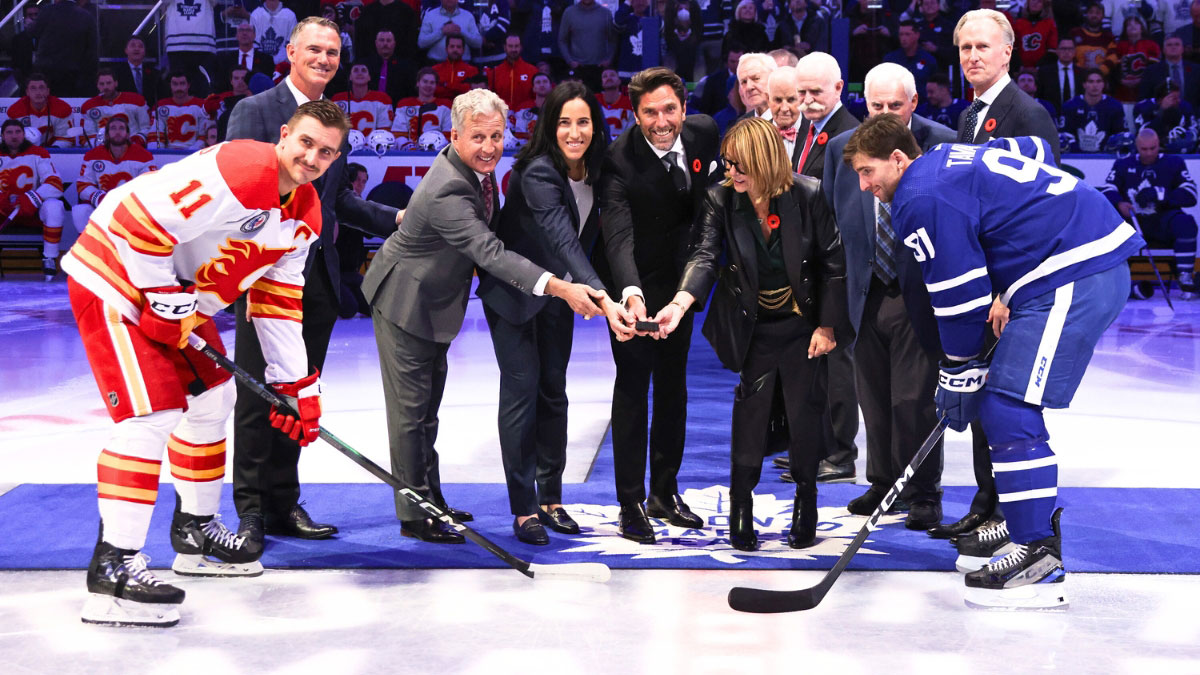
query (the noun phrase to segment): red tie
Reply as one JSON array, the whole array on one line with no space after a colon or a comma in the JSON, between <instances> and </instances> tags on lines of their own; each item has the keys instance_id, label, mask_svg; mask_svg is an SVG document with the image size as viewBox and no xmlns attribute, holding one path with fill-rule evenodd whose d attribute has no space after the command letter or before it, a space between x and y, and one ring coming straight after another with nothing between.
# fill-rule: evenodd
<instances>
[{"instance_id":1,"label":"red tie","mask_svg":"<svg viewBox=\"0 0 1200 675\"><path fill-rule=\"evenodd\" d=\"M490 173L482 182L482 188L485 205L485 213L488 226L490 227L493 214L493 208L494 190Z\"/></svg>"},{"instance_id":2,"label":"red tie","mask_svg":"<svg viewBox=\"0 0 1200 675\"><path fill-rule=\"evenodd\" d=\"M783 139L794 143L798 132L794 125L786 129L779 129L779 132Z\"/></svg>"},{"instance_id":3,"label":"red tie","mask_svg":"<svg viewBox=\"0 0 1200 675\"><path fill-rule=\"evenodd\" d=\"M242 61L241 65L248 70L250 69L249 60L249 52L242 52Z\"/></svg>"},{"instance_id":4,"label":"red tie","mask_svg":"<svg viewBox=\"0 0 1200 675\"><path fill-rule=\"evenodd\" d=\"M804 142L804 148L798 164L796 168L797 171L801 171L804 166L810 150L813 138L814 125L809 122L807 133Z\"/></svg>"}]
</instances>

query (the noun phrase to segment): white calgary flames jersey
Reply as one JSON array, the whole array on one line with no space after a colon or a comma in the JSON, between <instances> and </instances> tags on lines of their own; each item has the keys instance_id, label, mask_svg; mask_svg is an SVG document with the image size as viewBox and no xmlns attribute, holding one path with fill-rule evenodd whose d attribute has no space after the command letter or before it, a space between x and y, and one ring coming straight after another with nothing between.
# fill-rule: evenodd
<instances>
[{"instance_id":1,"label":"white calgary flames jersey","mask_svg":"<svg viewBox=\"0 0 1200 675\"><path fill-rule=\"evenodd\" d=\"M151 125L145 99L140 95L128 92L119 92L116 98L111 102L100 96L96 96L86 101L81 108L85 136L89 145L94 146L104 143L103 133L109 119L116 114L124 114L129 121L129 135L131 139L145 145L154 131Z\"/></svg>"},{"instance_id":2,"label":"white calgary flames jersey","mask_svg":"<svg viewBox=\"0 0 1200 675\"><path fill-rule=\"evenodd\" d=\"M175 149L196 150L204 147L204 134L212 122L206 110L202 98L191 97L182 104L177 104L173 98L162 99L157 104L154 111L154 122L155 130L149 141L155 144L150 146L165 149Z\"/></svg>"},{"instance_id":3,"label":"white calgary flames jersey","mask_svg":"<svg viewBox=\"0 0 1200 675\"><path fill-rule=\"evenodd\" d=\"M509 127L520 145L526 144L530 139L536 125L540 109L533 101L528 101L514 108L510 108L509 115Z\"/></svg>"},{"instance_id":4,"label":"white calgary flames jersey","mask_svg":"<svg viewBox=\"0 0 1200 675\"><path fill-rule=\"evenodd\" d=\"M32 191L44 200L61 198L63 194L63 183L53 166L48 151L40 146L32 145L12 156L6 152L0 152L0 193L17 194Z\"/></svg>"},{"instance_id":5,"label":"white calgary flames jersey","mask_svg":"<svg viewBox=\"0 0 1200 675\"><path fill-rule=\"evenodd\" d=\"M450 102L443 99L435 99L430 103L421 103L417 97L408 97L397 102L392 132L396 138L396 147L400 150L416 149L419 136L428 131L438 131L444 134L448 140L452 127L450 109Z\"/></svg>"},{"instance_id":6,"label":"white calgary flames jersey","mask_svg":"<svg viewBox=\"0 0 1200 675\"><path fill-rule=\"evenodd\" d=\"M383 92L368 90L365 96L361 98L354 98L350 92L343 92L332 97L332 101L338 105L349 118L351 123L351 128L359 131L366 137L376 130L391 130L393 121L392 116L392 102L389 96Z\"/></svg>"},{"instance_id":7,"label":"white calgary flames jersey","mask_svg":"<svg viewBox=\"0 0 1200 675\"><path fill-rule=\"evenodd\" d=\"M74 119L74 114L69 104L58 97L49 96L45 108L39 111L35 110L28 96L21 98L7 109L7 117L18 120L27 128L36 128L42 135L41 147L69 147L73 144L67 133Z\"/></svg>"},{"instance_id":8,"label":"white calgary flames jersey","mask_svg":"<svg viewBox=\"0 0 1200 675\"><path fill-rule=\"evenodd\" d=\"M157 170L154 158L149 151L134 143L129 143L120 160L114 159L108 146L101 146L87 152L84 156L76 186L80 203L98 204L100 199L109 191L144 173Z\"/></svg>"},{"instance_id":9,"label":"white calgary flames jersey","mask_svg":"<svg viewBox=\"0 0 1200 675\"><path fill-rule=\"evenodd\" d=\"M199 313L206 318L230 304L244 292L248 292L248 310L262 344L268 382L292 382L309 374L301 328L304 269L309 246L319 237L321 227L320 204L314 187L304 184L282 200L278 194L278 163L273 144L242 140L217 144L114 188L93 213L86 228L61 263L64 270L79 283L134 322L140 320L144 289L174 286L185 280L196 283Z\"/></svg>"},{"instance_id":10,"label":"white calgary flames jersey","mask_svg":"<svg viewBox=\"0 0 1200 675\"><path fill-rule=\"evenodd\" d=\"M631 102L627 95L622 94L618 100L612 105L607 104L601 94L596 97L604 116L609 129L610 138L615 140L622 132L634 123L634 113Z\"/></svg>"}]
</instances>

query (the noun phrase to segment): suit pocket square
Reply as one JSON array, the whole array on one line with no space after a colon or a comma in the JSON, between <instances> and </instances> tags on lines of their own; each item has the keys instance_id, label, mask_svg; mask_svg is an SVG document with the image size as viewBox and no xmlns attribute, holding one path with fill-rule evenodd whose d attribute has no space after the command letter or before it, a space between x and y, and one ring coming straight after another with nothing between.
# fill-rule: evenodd
<instances>
[{"instance_id":1,"label":"suit pocket square","mask_svg":"<svg viewBox=\"0 0 1200 675\"><path fill-rule=\"evenodd\" d=\"M710 164L708 172L710 175L716 172L718 168L718 162L714 159Z\"/></svg>"}]
</instances>

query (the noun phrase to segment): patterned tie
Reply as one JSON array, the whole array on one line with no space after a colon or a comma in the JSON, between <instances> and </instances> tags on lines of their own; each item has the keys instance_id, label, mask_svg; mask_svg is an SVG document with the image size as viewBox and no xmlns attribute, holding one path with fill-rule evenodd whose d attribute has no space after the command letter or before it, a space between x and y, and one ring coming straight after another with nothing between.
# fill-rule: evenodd
<instances>
[{"instance_id":1,"label":"patterned tie","mask_svg":"<svg viewBox=\"0 0 1200 675\"><path fill-rule=\"evenodd\" d=\"M890 204L882 202L876 198L876 229L875 254L871 264L874 274L886 285L890 285L896 278L894 254L895 244L895 237L891 222Z\"/></svg>"},{"instance_id":2,"label":"patterned tie","mask_svg":"<svg viewBox=\"0 0 1200 675\"><path fill-rule=\"evenodd\" d=\"M976 135L978 117L979 113L987 104L980 99L976 98L968 109L968 113L964 125L964 135L962 140L968 143L973 143Z\"/></svg>"},{"instance_id":3,"label":"patterned tie","mask_svg":"<svg viewBox=\"0 0 1200 675\"><path fill-rule=\"evenodd\" d=\"M672 151L666 153L663 158L665 165L677 191L684 192L688 190L687 176L679 166L677 160L679 153Z\"/></svg>"},{"instance_id":4,"label":"patterned tie","mask_svg":"<svg viewBox=\"0 0 1200 675\"><path fill-rule=\"evenodd\" d=\"M795 170L799 171L803 169L811 147L813 139L813 134L815 125L810 122L808 128L804 142L802 154Z\"/></svg>"},{"instance_id":5,"label":"patterned tie","mask_svg":"<svg viewBox=\"0 0 1200 675\"><path fill-rule=\"evenodd\" d=\"M142 86L143 80L143 73L142 68L144 67L140 65L131 67L132 76L134 80L135 88L138 94L142 94L143 92Z\"/></svg>"},{"instance_id":6,"label":"patterned tie","mask_svg":"<svg viewBox=\"0 0 1200 675\"><path fill-rule=\"evenodd\" d=\"M1175 81L1179 86L1182 91L1183 87L1183 72L1181 63L1176 63L1171 65L1171 79Z\"/></svg>"},{"instance_id":7,"label":"patterned tie","mask_svg":"<svg viewBox=\"0 0 1200 675\"><path fill-rule=\"evenodd\" d=\"M779 129L779 132L782 138L786 140L795 143L798 131L794 126L785 129Z\"/></svg>"},{"instance_id":8,"label":"patterned tie","mask_svg":"<svg viewBox=\"0 0 1200 675\"><path fill-rule=\"evenodd\" d=\"M486 220L489 227L491 226L494 204L494 192L492 175L488 174L481 183L485 205L485 210Z\"/></svg>"}]
</instances>

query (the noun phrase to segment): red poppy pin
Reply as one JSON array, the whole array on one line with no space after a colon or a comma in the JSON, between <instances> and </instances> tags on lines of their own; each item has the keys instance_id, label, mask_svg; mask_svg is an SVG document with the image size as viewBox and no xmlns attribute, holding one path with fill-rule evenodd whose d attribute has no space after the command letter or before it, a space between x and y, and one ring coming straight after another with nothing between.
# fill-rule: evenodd
<instances>
[{"instance_id":1,"label":"red poppy pin","mask_svg":"<svg viewBox=\"0 0 1200 675\"><path fill-rule=\"evenodd\" d=\"M702 168L702 164L699 158L693 160L692 169L694 173L699 173Z\"/></svg>"},{"instance_id":2,"label":"red poppy pin","mask_svg":"<svg viewBox=\"0 0 1200 675\"><path fill-rule=\"evenodd\" d=\"M767 219L767 222L769 229L774 230L778 228L780 224L780 220L779 216L775 214L770 214Z\"/></svg>"},{"instance_id":3,"label":"red poppy pin","mask_svg":"<svg viewBox=\"0 0 1200 675\"><path fill-rule=\"evenodd\" d=\"M828 134L825 132L821 132L816 138L816 144L824 146L828 140Z\"/></svg>"},{"instance_id":4,"label":"red poppy pin","mask_svg":"<svg viewBox=\"0 0 1200 675\"><path fill-rule=\"evenodd\" d=\"M985 131L990 133L996 128L997 124L995 118L988 118L983 127Z\"/></svg>"}]
</instances>

